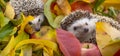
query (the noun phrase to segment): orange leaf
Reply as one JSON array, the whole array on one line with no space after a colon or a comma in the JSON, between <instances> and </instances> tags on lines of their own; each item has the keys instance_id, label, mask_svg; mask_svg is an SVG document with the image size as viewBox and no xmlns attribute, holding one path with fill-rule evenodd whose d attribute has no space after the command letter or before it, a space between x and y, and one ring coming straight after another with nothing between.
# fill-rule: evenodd
<instances>
[{"instance_id":1,"label":"orange leaf","mask_svg":"<svg viewBox=\"0 0 120 56\"><path fill-rule=\"evenodd\" d=\"M61 8L62 12L66 15L70 14L71 10L71 7L68 1L69 0L57 0L57 3L60 8Z\"/></svg>"}]
</instances>

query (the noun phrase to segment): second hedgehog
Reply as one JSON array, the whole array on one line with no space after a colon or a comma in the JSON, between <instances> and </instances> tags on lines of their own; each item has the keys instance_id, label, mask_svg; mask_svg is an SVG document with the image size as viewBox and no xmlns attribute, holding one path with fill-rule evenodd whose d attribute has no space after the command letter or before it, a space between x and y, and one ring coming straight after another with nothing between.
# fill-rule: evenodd
<instances>
[{"instance_id":1,"label":"second hedgehog","mask_svg":"<svg viewBox=\"0 0 120 56\"><path fill-rule=\"evenodd\" d=\"M80 41L81 42L88 42L96 44L96 43L95 39L96 41L95 36L95 23L97 20L97 19L92 17L91 15L90 17L90 13L85 11L78 11L80 10L73 12L69 15L65 17L61 23L61 25L62 29L66 30L74 34Z\"/></svg>"},{"instance_id":2,"label":"second hedgehog","mask_svg":"<svg viewBox=\"0 0 120 56\"><path fill-rule=\"evenodd\" d=\"M118 22L115 21L110 18L106 17L93 14L86 11L78 10L74 12L73 12L69 15L64 18L61 23L61 28L70 32L74 34L80 41L81 42L85 42L92 43L96 44L96 30L95 32L96 27L96 25L95 27L96 22L100 21L109 23L113 26L117 28L119 30L120 30L120 26L119 26Z\"/></svg>"}]
</instances>

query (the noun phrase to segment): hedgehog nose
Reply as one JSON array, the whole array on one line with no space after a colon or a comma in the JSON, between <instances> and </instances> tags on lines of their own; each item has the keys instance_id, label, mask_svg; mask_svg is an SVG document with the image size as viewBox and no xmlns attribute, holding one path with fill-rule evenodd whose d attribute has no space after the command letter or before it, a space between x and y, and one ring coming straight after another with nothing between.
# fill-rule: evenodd
<instances>
[{"instance_id":1,"label":"hedgehog nose","mask_svg":"<svg viewBox=\"0 0 120 56\"><path fill-rule=\"evenodd\" d=\"M39 31L41 30L37 28L34 30Z\"/></svg>"},{"instance_id":2,"label":"hedgehog nose","mask_svg":"<svg viewBox=\"0 0 120 56\"><path fill-rule=\"evenodd\" d=\"M87 29L86 27L84 30L85 33L89 31L88 27Z\"/></svg>"}]
</instances>

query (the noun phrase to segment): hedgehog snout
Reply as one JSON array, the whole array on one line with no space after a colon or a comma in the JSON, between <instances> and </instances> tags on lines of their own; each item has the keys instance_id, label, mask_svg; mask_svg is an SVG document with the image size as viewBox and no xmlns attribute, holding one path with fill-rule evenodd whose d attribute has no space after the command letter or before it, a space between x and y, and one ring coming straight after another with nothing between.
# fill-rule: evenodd
<instances>
[{"instance_id":1,"label":"hedgehog snout","mask_svg":"<svg viewBox=\"0 0 120 56\"><path fill-rule=\"evenodd\" d=\"M35 28L36 31L40 31L40 28Z\"/></svg>"},{"instance_id":2,"label":"hedgehog snout","mask_svg":"<svg viewBox=\"0 0 120 56\"><path fill-rule=\"evenodd\" d=\"M88 28L84 28L84 32L86 33L90 30Z\"/></svg>"}]
</instances>

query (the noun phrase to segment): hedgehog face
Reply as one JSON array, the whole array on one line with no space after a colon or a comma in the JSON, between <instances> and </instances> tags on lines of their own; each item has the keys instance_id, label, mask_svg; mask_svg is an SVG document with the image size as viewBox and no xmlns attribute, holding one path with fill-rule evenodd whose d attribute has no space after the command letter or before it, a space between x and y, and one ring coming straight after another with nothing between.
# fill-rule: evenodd
<instances>
[{"instance_id":1,"label":"hedgehog face","mask_svg":"<svg viewBox=\"0 0 120 56\"><path fill-rule=\"evenodd\" d=\"M42 23L44 20L44 15L42 14L38 15L40 16L36 16L34 20L28 23L32 26L32 28L36 30L34 31L39 31L40 29L40 27Z\"/></svg>"},{"instance_id":2,"label":"hedgehog face","mask_svg":"<svg viewBox=\"0 0 120 56\"><path fill-rule=\"evenodd\" d=\"M92 43L96 44L96 39L95 36L96 38L95 34L96 35L95 31L96 33L95 28L96 28L95 25L96 22L105 22L110 24L117 29L120 30L120 24L116 21L115 21L111 18L103 16L98 15L96 14L88 13L87 11L77 10L74 12L73 12L69 15L64 18L61 22L61 28L70 32L74 34L78 39L79 40L81 41L79 42L83 42Z\"/></svg>"},{"instance_id":3,"label":"hedgehog face","mask_svg":"<svg viewBox=\"0 0 120 56\"><path fill-rule=\"evenodd\" d=\"M96 23L97 19L90 19L86 18L82 18L74 22L73 23L70 27L67 28L67 30L75 35L77 37L82 39L80 40L86 39L84 38L88 38L86 37L91 35L94 30L95 32L95 21Z\"/></svg>"}]
</instances>

